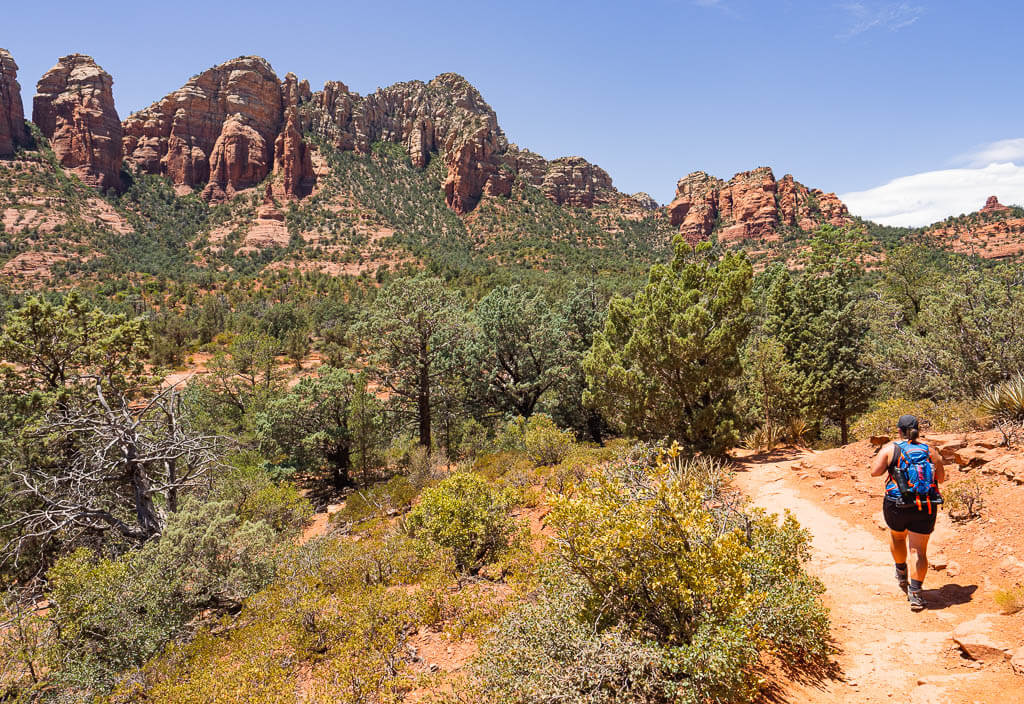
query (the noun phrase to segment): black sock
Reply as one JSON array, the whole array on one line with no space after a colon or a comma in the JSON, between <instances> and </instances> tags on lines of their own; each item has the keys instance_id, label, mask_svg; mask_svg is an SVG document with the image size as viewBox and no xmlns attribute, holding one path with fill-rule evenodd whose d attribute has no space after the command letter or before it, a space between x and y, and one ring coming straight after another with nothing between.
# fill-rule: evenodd
<instances>
[{"instance_id":1,"label":"black sock","mask_svg":"<svg viewBox=\"0 0 1024 704\"><path fill-rule=\"evenodd\" d=\"M914 591L920 591L923 586L923 580L910 579L910 589Z\"/></svg>"},{"instance_id":2,"label":"black sock","mask_svg":"<svg viewBox=\"0 0 1024 704\"><path fill-rule=\"evenodd\" d=\"M895 563L895 566L898 571L905 573L908 571L908 567L906 562L902 563Z\"/></svg>"}]
</instances>

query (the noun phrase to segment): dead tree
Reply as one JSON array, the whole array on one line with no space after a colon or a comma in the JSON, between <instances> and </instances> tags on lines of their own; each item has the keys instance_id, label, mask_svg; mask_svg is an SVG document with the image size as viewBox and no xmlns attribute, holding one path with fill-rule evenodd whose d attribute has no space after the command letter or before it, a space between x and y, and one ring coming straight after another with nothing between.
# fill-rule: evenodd
<instances>
[{"instance_id":1,"label":"dead tree","mask_svg":"<svg viewBox=\"0 0 1024 704\"><path fill-rule=\"evenodd\" d=\"M97 378L85 394L50 411L34 435L41 447L52 443L59 451L38 453L37 458L21 463L11 461L6 469L13 487L0 501L9 521L0 527L0 532L16 536L0 549L0 558L18 557L24 547L57 538L70 541L82 535L117 533L131 544L140 544L161 534L168 513L177 510L179 492L199 485L207 471L219 464L225 438L193 432L182 410L180 390L174 387L164 389L146 401L134 402L126 395L110 391Z\"/></svg>"}]
</instances>

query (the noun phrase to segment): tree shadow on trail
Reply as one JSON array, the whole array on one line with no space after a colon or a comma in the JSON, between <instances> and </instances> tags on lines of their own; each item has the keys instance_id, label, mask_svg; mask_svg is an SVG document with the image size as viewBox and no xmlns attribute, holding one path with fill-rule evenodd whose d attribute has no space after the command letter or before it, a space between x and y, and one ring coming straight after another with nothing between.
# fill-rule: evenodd
<instances>
[{"instance_id":1,"label":"tree shadow on trail","mask_svg":"<svg viewBox=\"0 0 1024 704\"><path fill-rule=\"evenodd\" d=\"M731 458L737 471L749 471L752 465L790 461L796 459L805 454L806 449L790 445L785 445L766 451L753 452L745 450L738 450L733 453Z\"/></svg>"},{"instance_id":2,"label":"tree shadow on trail","mask_svg":"<svg viewBox=\"0 0 1024 704\"><path fill-rule=\"evenodd\" d=\"M819 660L804 662L787 659L784 655L773 660L771 664L763 667L760 673L766 683L762 688L756 701L760 704L795 704L804 700L797 695L787 693L789 686L794 683L807 687L812 687L823 690L828 682L838 682L846 679L836 659L841 650L836 640L830 639L828 645L828 654Z\"/></svg>"},{"instance_id":3,"label":"tree shadow on trail","mask_svg":"<svg viewBox=\"0 0 1024 704\"><path fill-rule=\"evenodd\" d=\"M974 593L979 589L977 585L946 584L938 589L925 589L922 594L925 600L927 610L941 610L954 606L972 602Z\"/></svg>"}]
</instances>

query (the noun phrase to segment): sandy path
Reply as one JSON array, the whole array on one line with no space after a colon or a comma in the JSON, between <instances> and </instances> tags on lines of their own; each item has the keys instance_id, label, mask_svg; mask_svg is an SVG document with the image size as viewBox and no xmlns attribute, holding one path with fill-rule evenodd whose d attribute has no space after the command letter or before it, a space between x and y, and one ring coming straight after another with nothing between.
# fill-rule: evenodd
<instances>
[{"instance_id":1,"label":"sandy path","mask_svg":"<svg viewBox=\"0 0 1024 704\"><path fill-rule=\"evenodd\" d=\"M833 637L841 649L838 657L842 678L813 685L790 685L784 693L784 701L817 704L836 702L909 702L913 704L954 704L980 702L1024 702L1024 681L996 669L981 669L979 665L963 658L949 636L955 626L977 614L969 605L975 588L968 575L952 581L931 570L925 585L930 609L914 615L895 583L886 534L881 530L872 531L843 519L840 506L829 506L801 495L800 481L788 463L750 465L738 474L737 483L755 503L772 512L791 511L813 535L813 561L809 569L827 585L826 601L832 613ZM935 547L942 545L943 531L937 530L932 542Z\"/></svg>"}]
</instances>

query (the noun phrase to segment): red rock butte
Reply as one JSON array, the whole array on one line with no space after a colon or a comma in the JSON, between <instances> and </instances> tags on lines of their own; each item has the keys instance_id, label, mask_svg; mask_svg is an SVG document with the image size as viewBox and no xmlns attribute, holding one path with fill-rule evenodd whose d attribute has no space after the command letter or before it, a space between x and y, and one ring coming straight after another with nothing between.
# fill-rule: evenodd
<instances>
[{"instance_id":1,"label":"red rock butte","mask_svg":"<svg viewBox=\"0 0 1024 704\"><path fill-rule=\"evenodd\" d=\"M33 103L33 121L48 139L60 164L78 175L86 183L101 190L120 187L120 171L122 160L122 127L114 105L111 76L100 68L91 57L77 54L62 57L39 81Z\"/></svg>"},{"instance_id":2,"label":"red rock butte","mask_svg":"<svg viewBox=\"0 0 1024 704\"><path fill-rule=\"evenodd\" d=\"M997 196L993 195L988 197L985 204L980 212L984 213L995 212L1002 212L1010 210L1010 207L1004 205L999 202Z\"/></svg>"},{"instance_id":3,"label":"red rock butte","mask_svg":"<svg viewBox=\"0 0 1024 704\"><path fill-rule=\"evenodd\" d=\"M700 171L692 173L677 183L676 197L668 207L670 221L690 243L707 240L717 228L720 242L734 244L750 240L778 242L784 226L810 231L825 223L841 227L852 222L846 207L835 194L808 188L787 175L777 182L770 167L762 167L739 173L726 182Z\"/></svg>"},{"instance_id":4,"label":"red rock butte","mask_svg":"<svg viewBox=\"0 0 1024 704\"><path fill-rule=\"evenodd\" d=\"M425 168L434 159L441 160L445 203L460 215L472 211L484 196L509 195L516 180L535 187L556 204L579 208L618 204L637 213L660 208L648 194L625 195L616 189L608 172L579 156L548 159L508 142L494 111L470 83L455 73L444 73L427 82L405 81L361 97L339 81L328 81L320 91L312 92L308 83L288 72L282 81L263 57L243 56L203 71L160 100L119 122L114 106L111 77L86 55L67 55L39 81L32 116L52 145L61 164L98 189L119 187L122 162L130 171L165 176L182 192L199 189L207 201L221 201L267 180L267 198L299 199L311 193L316 184L316 143L368 155L379 140L402 145L415 168ZM823 223L842 225L851 222L845 206L833 194L807 188L787 175L777 182L770 168L758 168L724 181L697 171L678 182L675 200L667 208L668 217L690 243L710 238L715 231L725 243L778 241L785 227L811 230ZM0 49L0 154L9 154L26 139L13 58Z\"/></svg>"},{"instance_id":5,"label":"red rock butte","mask_svg":"<svg viewBox=\"0 0 1024 704\"><path fill-rule=\"evenodd\" d=\"M25 146L29 141L24 119L23 103L21 97L21 87L17 80L18 67L13 58L7 50L0 48L0 157L13 155L18 146Z\"/></svg>"}]
</instances>

